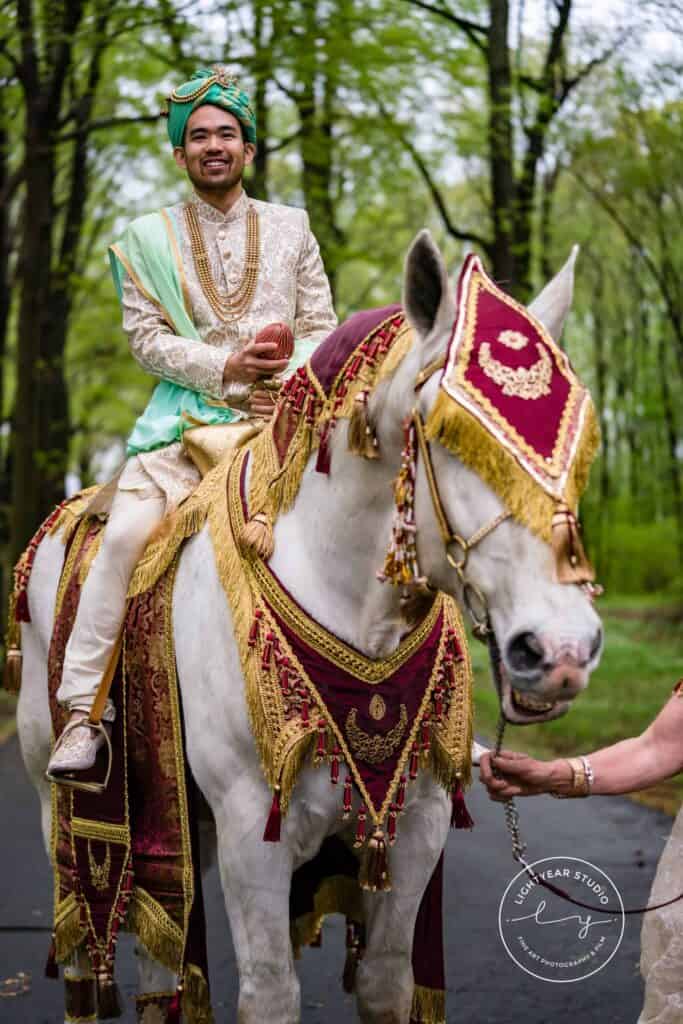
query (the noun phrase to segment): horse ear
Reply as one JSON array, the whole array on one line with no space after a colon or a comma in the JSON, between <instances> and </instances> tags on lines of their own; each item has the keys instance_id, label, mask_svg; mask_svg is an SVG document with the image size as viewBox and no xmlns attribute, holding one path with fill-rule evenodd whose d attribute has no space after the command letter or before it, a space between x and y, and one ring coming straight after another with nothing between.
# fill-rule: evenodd
<instances>
[{"instance_id":1,"label":"horse ear","mask_svg":"<svg viewBox=\"0 0 683 1024\"><path fill-rule=\"evenodd\" d=\"M572 303L574 283L574 266L579 250L579 246L574 244L568 259L562 268L552 280L548 283L528 307L528 311L538 319L546 328L555 341L559 343L565 321Z\"/></svg>"},{"instance_id":2,"label":"horse ear","mask_svg":"<svg viewBox=\"0 0 683 1024\"><path fill-rule=\"evenodd\" d=\"M423 342L428 336L440 345L443 341L442 333L450 331L455 317L455 302L442 256L428 230L424 229L417 235L408 252L405 263L403 293L403 307L410 323ZM437 354L426 350L423 356L423 363L435 358Z\"/></svg>"}]
</instances>

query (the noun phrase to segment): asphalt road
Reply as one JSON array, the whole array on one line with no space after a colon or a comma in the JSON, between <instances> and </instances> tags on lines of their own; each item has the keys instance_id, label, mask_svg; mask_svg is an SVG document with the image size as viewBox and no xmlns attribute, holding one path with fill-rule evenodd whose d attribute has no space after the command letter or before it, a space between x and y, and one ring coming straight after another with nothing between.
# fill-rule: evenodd
<instances>
[{"instance_id":1,"label":"asphalt road","mask_svg":"<svg viewBox=\"0 0 683 1024\"><path fill-rule=\"evenodd\" d=\"M578 1021L605 1024L636 1024L642 1000L642 986L638 973L640 917L627 918L624 938L616 955L597 975L572 984L549 984L528 975L513 963L504 950L498 931L498 903L516 871L510 855L501 808L490 803L477 782L468 795L468 805L477 825L472 832L452 832L447 847L445 886L445 917L449 1024L574 1024ZM0 1023L63 1024L61 983L43 978L51 913L51 877L39 834L38 801L25 775L16 738L0 747L0 861ZM591 861L615 880L626 905L643 905L671 822L666 816L615 797L566 802L540 798L521 803L523 833L528 843L530 859L569 855ZM302 1024L346 1024L356 1019L353 998L343 994L339 981L343 960L344 933L342 919L331 919L325 926L323 948L306 951L299 965L302 984ZM216 871L205 885L213 1001L217 1024L236 1021L236 968ZM123 1022L134 1022L135 966L131 943L124 939L119 945L117 978L128 1003ZM26 976L25 993L8 998L5 980L23 972ZM22 926L45 927L46 933L13 931Z\"/></svg>"}]
</instances>

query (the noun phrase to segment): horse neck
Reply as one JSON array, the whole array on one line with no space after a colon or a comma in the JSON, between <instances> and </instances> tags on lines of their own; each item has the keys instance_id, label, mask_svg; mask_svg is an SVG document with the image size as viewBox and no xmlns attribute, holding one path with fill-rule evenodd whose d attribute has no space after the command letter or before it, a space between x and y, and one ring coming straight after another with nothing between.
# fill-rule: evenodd
<instances>
[{"instance_id":1,"label":"horse neck","mask_svg":"<svg viewBox=\"0 0 683 1024\"><path fill-rule=\"evenodd\" d=\"M325 628L369 657L383 656L395 650L406 627L399 610L399 595L393 586L379 583L376 574L382 566L390 537L393 508L391 483L397 473L400 457L399 449L394 445L382 446L381 459L368 461L347 451L347 422L337 423L332 450L331 470L329 476L315 471L315 455L306 469L297 499L291 510L280 518L275 527L275 550L271 563L273 570L301 607Z\"/></svg>"}]
</instances>

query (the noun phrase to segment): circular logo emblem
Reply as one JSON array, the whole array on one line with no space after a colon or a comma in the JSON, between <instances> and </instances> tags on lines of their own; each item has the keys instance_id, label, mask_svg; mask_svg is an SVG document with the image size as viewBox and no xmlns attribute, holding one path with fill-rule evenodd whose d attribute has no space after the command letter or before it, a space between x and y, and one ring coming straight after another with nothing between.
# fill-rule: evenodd
<instances>
[{"instance_id":1,"label":"circular logo emblem","mask_svg":"<svg viewBox=\"0 0 683 1024\"><path fill-rule=\"evenodd\" d=\"M618 951L624 932L625 922L621 895L608 875L590 862L574 857L557 856L540 860L531 865L537 875L562 890L573 899L588 905L590 910L571 903L530 879L525 870L521 870L508 885L499 907L499 932L507 953L522 970L540 980L555 983L568 983L583 980L603 969Z\"/></svg>"}]
</instances>

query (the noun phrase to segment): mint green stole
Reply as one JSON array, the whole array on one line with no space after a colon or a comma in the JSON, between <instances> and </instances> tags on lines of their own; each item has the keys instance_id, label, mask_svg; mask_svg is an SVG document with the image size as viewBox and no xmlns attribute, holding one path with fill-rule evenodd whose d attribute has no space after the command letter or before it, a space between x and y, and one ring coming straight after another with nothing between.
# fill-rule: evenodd
<instances>
[{"instance_id":1,"label":"mint green stole","mask_svg":"<svg viewBox=\"0 0 683 1024\"><path fill-rule=\"evenodd\" d=\"M143 294L153 302L176 335L202 343L184 300L181 274L179 234L172 209L165 209L137 219L128 227L121 240L109 249L113 279L120 299L124 277L128 274ZM184 429L201 424L225 424L239 417L236 412L223 406L210 404L198 392L166 380L161 380L156 387L146 408L135 424L127 443L127 456L150 451L181 440Z\"/></svg>"}]
</instances>

